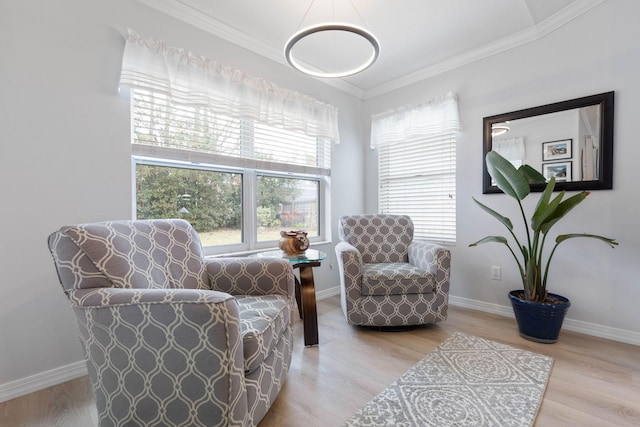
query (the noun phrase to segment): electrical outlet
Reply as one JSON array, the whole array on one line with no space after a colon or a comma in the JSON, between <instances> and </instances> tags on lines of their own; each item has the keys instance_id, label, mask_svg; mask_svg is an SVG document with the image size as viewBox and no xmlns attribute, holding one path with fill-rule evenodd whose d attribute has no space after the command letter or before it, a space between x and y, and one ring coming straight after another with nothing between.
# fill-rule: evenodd
<instances>
[{"instance_id":1,"label":"electrical outlet","mask_svg":"<svg viewBox=\"0 0 640 427\"><path fill-rule=\"evenodd\" d=\"M500 281L501 279L501 267L497 266L492 266L491 269L491 279L494 280Z\"/></svg>"}]
</instances>

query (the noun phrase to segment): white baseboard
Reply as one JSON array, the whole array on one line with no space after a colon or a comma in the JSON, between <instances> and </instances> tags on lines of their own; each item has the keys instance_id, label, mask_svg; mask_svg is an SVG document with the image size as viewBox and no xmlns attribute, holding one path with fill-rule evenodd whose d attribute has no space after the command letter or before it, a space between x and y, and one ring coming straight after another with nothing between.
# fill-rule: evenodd
<instances>
[{"instance_id":1,"label":"white baseboard","mask_svg":"<svg viewBox=\"0 0 640 427\"><path fill-rule=\"evenodd\" d=\"M0 384L0 403L10 400L38 391L69 381L88 374L85 362L81 361L75 363L57 368L3 384ZM340 294L340 286L317 292L317 299L320 300Z\"/></svg>"},{"instance_id":2,"label":"white baseboard","mask_svg":"<svg viewBox=\"0 0 640 427\"><path fill-rule=\"evenodd\" d=\"M450 295L449 298L449 303L452 305L476 310L513 318L514 318L513 310L509 307L496 304L479 301Z\"/></svg>"},{"instance_id":3,"label":"white baseboard","mask_svg":"<svg viewBox=\"0 0 640 427\"><path fill-rule=\"evenodd\" d=\"M616 341L640 346L640 333L586 322L567 318L565 318L562 328L567 330ZM514 318L513 309L509 306L505 306L453 296L449 296L449 301L451 305L463 307L491 313L507 317Z\"/></svg>"},{"instance_id":4,"label":"white baseboard","mask_svg":"<svg viewBox=\"0 0 640 427\"><path fill-rule=\"evenodd\" d=\"M640 333L586 322L568 318L564 318L563 329L598 337L640 346ZM449 303L452 305L481 311L512 318L515 317L511 306L506 306L449 295ZM326 298L335 295L339 295L340 291L340 287L335 287L324 291L318 292L318 300Z\"/></svg>"},{"instance_id":5,"label":"white baseboard","mask_svg":"<svg viewBox=\"0 0 640 427\"><path fill-rule=\"evenodd\" d=\"M0 385L0 403L69 381L88 374L85 361L81 361ZM617 341L640 346L640 333L595 324L566 318L562 327L568 330ZM453 296L449 296L449 301L451 305L467 308L513 318L514 314L511 307ZM325 299L340 294L340 286L317 292L317 300Z\"/></svg>"},{"instance_id":6,"label":"white baseboard","mask_svg":"<svg viewBox=\"0 0 640 427\"><path fill-rule=\"evenodd\" d=\"M336 295L340 295L340 288L339 286L321 291L317 291L316 294L316 299L319 300L325 299Z\"/></svg>"},{"instance_id":7,"label":"white baseboard","mask_svg":"<svg viewBox=\"0 0 640 427\"><path fill-rule=\"evenodd\" d=\"M81 361L57 368L3 384L0 384L0 402L4 402L19 397L57 385L88 374L85 362Z\"/></svg>"},{"instance_id":8,"label":"white baseboard","mask_svg":"<svg viewBox=\"0 0 640 427\"><path fill-rule=\"evenodd\" d=\"M563 323L563 328L576 332L608 339L634 345L640 346L640 333L617 328L613 328L605 326L571 319L565 319Z\"/></svg>"}]
</instances>

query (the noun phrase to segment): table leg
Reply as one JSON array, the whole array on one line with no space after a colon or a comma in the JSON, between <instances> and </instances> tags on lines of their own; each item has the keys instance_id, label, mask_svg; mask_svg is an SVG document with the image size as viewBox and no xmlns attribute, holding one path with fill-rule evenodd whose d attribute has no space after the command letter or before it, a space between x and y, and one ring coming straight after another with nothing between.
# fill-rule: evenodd
<instances>
[{"instance_id":1,"label":"table leg","mask_svg":"<svg viewBox=\"0 0 640 427\"><path fill-rule=\"evenodd\" d=\"M304 330L304 334L305 346L318 345L318 333L317 312L315 287L312 268L311 266L299 265L301 304L299 302L299 310L301 307Z\"/></svg>"},{"instance_id":2,"label":"table leg","mask_svg":"<svg viewBox=\"0 0 640 427\"><path fill-rule=\"evenodd\" d=\"M297 277L296 278L294 274L295 284L295 296L299 314L300 319L303 319L303 314L301 298L301 286L300 282Z\"/></svg>"}]
</instances>

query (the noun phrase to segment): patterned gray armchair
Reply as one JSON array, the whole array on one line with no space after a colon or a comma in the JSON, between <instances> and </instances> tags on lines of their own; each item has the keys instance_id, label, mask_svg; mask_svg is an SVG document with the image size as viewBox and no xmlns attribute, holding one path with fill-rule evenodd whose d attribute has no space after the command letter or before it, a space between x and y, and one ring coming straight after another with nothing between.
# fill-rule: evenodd
<instances>
[{"instance_id":1,"label":"patterned gray armchair","mask_svg":"<svg viewBox=\"0 0 640 427\"><path fill-rule=\"evenodd\" d=\"M101 426L252 426L258 424L276 398L286 377L291 362L292 334L291 313L294 299L294 275L288 261L273 259L232 258L204 260L198 236L188 222L181 220L150 220L146 221L119 221L62 227L50 236L48 242L61 283L75 314L94 392Z\"/></svg>"},{"instance_id":2,"label":"patterned gray armchair","mask_svg":"<svg viewBox=\"0 0 640 427\"><path fill-rule=\"evenodd\" d=\"M445 320L447 315L451 255L448 249L424 240L413 240L414 226L409 216L379 214L344 216L339 219L339 236L341 241L335 246L341 281L341 302L344 313L349 324L384 327L394 327L427 324Z\"/></svg>"}]
</instances>

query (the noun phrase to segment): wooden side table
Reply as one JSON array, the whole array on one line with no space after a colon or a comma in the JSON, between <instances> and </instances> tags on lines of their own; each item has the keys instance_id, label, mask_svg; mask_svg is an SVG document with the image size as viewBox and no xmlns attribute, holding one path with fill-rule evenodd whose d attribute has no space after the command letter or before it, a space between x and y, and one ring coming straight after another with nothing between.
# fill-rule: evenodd
<instances>
[{"instance_id":1,"label":"wooden side table","mask_svg":"<svg viewBox=\"0 0 640 427\"><path fill-rule=\"evenodd\" d=\"M295 293L299 314L303 322L304 330L304 346L311 346L319 344L318 334L317 313L315 286L313 274L313 267L318 267L326 257L326 253L312 249L307 249L304 254L291 256L285 254L280 250L261 252L251 256L263 258L278 258L287 259L291 264L293 268L299 270L299 279L295 276Z\"/></svg>"}]
</instances>

